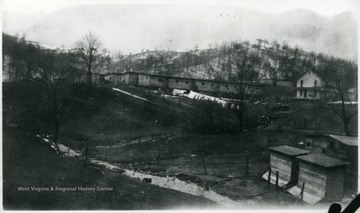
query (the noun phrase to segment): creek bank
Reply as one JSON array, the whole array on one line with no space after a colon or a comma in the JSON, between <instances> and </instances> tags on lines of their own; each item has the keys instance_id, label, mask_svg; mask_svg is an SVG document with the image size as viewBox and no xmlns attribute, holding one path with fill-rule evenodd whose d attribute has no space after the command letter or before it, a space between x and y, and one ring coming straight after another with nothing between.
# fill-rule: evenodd
<instances>
[{"instance_id":1,"label":"creek bank","mask_svg":"<svg viewBox=\"0 0 360 213\"><path fill-rule=\"evenodd\" d=\"M242 206L240 202L232 200L225 196L220 195L213 191L208 189L207 187L203 187L189 181L183 181L174 176L166 176L162 177L130 170L124 168L124 174L132 178L136 178L142 180L147 180L151 179L151 185L156 185L163 188L171 189L192 195L204 197L222 206L229 208L238 208ZM90 162L96 165L104 166L106 168L110 170L122 170L121 168L115 165L106 162L92 159Z\"/></svg>"},{"instance_id":2,"label":"creek bank","mask_svg":"<svg viewBox=\"0 0 360 213\"><path fill-rule=\"evenodd\" d=\"M203 187L189 181L184 181L179 179L184 179L183 175L179 175L179 178L172 176L163 176L163 177L139 172L127 169L123 169L118 166L102 161L94 159L90 159L90 163L98 166L102 166L107 169L114 172L122 173L129 177L138 179L143 180L152 180L150 181L145 181L149 183L149 184L156 185L163 188L172 189L181 192L189 194L206 198L224 207L229 208L238 208L242 206L240 202L232 200L225 196L220 195L213 191L208 189L208 187ZM79 152L74 151L62 144L57 144L57 147L50 143L50 139L42 138L43 141L50 144L51 147L57 151L59 151L66 156L71 157L77 157L81 155Z\"/></svg>"}]
</instances>

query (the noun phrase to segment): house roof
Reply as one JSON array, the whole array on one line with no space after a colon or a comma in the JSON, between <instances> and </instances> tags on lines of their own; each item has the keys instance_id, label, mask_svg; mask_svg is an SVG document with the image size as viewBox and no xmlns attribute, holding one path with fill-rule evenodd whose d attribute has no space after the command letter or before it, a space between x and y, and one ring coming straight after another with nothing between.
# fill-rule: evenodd
<instances>
[{"instance_id":1,"label":"house roof","mask_svg":"<svg viewBox=\"0 0 360 213\"><path fill-rule=\"evenodd\" d=\"M281 153L286 155L293 156L297 156L306 154L311 153L308 151L303 149L297 148L291 146L285 145L281 145L283 146L270 147L269 149L273 151Z\"/></svg>"},{"instance_id":2,"label":"house roof","mask_svg":"<svg viewBox=\"0 0 360 213\"><path fill-rule=\"evenodd\" d=\"M302 77L309 72L311 72L316 75L320 78L322 78L322 76L321 76L317 73L313 71L307 71L303 73L297 78L296 77L296 81L300 79Z\"/></svg>"},{"instance_id":3,"label":"house roof","mask_svg":"<svg viewBox=\"0 0 360 213\"><path fill-rule=\"evenodd\" d=\"M331 158L321 154L307 154L309 155L298 156L297 158L303 161L317 165L323 167L327 168L339 166L343 166L348 164L349 163L333 158Z\"/></svg>"},{"instance_id":4,"label":"house roof","mask_svg":"<svg viewBox=\"0 0 360 213\"><path fill-rule=\"evenodd\" d=\"M336 140L349 146L358 146L358 138L356 137L345 136L335 135L327 135L330 137Z\"/></svg>"}]
</instances>

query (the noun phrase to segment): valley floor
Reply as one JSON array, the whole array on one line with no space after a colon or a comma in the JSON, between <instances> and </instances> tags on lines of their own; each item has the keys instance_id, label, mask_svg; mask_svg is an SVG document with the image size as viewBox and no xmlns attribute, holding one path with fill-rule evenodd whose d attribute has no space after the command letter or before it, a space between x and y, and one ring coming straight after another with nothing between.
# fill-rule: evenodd
<instances>
[{"instance_id":1,"label":"valley floor","mask_svg":"<svg viewBox=\"0 0 360 213\"><path fill-rule=\"evenodd\" d=\"M109 209L120 209L124 210L139 209L137 210L192 208L190 209L217 208L214 203L204 198L191 195L168 189L161 188L138 180L129 178L124 175L105 170L89 166L84 167L80 159L75 160L59 156L46 144L41 142L38 138L28 135L15 129L11 128L5 126L3 133L3 169L4 173L3 186L3 207L7 210L56 210ZM32 187L48 188L55 187L65 188L74 187L91 187L112 188L112 190L97 191L93 192L89 191L75 191L70 192L54 191L33 191ZM29 187L29 191L23 191L18 187Z\"/></svg>"},{"instance_id":2,"label":"valley floor","mask_svg":"<svg viewBox=\"0 0 360 213\"><path fill-rule=\"evenodd\" d=\"M268 186L266 181L261 178L269 166L269 156L268 147L286 144L299 147L303 146L305 138L303 133L287 130L258 130L258 132L244 132L240 134L221 134L211 135L202 133L186 132L183 127L188 123L187 115L192 115L194 103L189 100L185 105L147 94L140 88L121 88L132 94L151 100L151 104L144 104L143 100L115 91L110 88L96 88L94 94L90 99L94 103L92 107L84 109L61 127L59 142L80 152L86 144L89 148L89 157L98 160L117 165L121 168L161 177L175 177L182 181L195 184L200 187L210 190L241 204L245 208L326 208L330 205L324 202L314 206L304 204L282 189L277 190L274 186ZM50 146L28 131L29 128L19 125L24 116L24 106L34 101L31 97L38 93L27 94L34 85L5 85L3 100L3 171L4 176L3 199L5 209L79 210L85 209L132 210L173 209L202 209L225 208L208 199L157 186L137 179L93 165L84 166L80 159L63 157L54 152ZM38 192L32 191L31 187L109 187L113 190L92 192L78 191L74 192L48 191ZM87 96L79 92L73 100L85 103ZM17 187L30 187L28 192ZM230 120L234 117L222 114L226 118Z\"/></svg>"}]
</instances>

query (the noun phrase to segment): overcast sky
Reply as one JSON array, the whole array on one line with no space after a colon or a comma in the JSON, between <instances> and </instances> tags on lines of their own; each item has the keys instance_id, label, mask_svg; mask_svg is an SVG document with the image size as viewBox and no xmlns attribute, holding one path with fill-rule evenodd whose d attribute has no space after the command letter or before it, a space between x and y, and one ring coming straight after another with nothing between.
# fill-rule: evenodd
<instances>
[{"instance_id":1,"label":"overcast sky","mask_svg":"<svg viewBox=\"0 0 360 213\"><path fill-rule=\"evenodd\" d=\"M358 0L221 0L209 0L205 1L201 0L147 0L3 0L3 11L17 11L31 13L49 13L61 9L81 4L127 4L131 3L144 4L150 3L155 4L169 3L174 4L208 4L237 5L246 8L271 13L280 13L292 9L301 7L309 9L323 15L334 15L348 10L356 12L360 9Z\"/></svg>"}]
</instances>

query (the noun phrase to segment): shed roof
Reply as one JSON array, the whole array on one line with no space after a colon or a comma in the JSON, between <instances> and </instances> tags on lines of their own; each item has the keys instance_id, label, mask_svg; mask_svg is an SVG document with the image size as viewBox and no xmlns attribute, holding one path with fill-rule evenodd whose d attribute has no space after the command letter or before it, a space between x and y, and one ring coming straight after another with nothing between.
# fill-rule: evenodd
<instances>
[{"instance_id":1,"label":"shed roof","mask_svg":"<svg viewBox=\"0 0 360 213\"><path fill-rule=\"evenodd\" d=\"M328 136L340 142L350 146L358 146L358 138L356 137L345 136L335 135L330 135Z\"/></svg>"},{"instance_id":2,"label":"shed roof","mask_svg":"<svg viewBox=\"0 0 360 213\"><path fill-rule=\"evenodd\" d=\"M307 154L309 155L299 156L297 157L298 159L317 165L328 168L331 167L347 165L349 163L333 158L331 158L321 154Z\"/></svg>"},{"instance_id":3,"label":"shed roof","mask_svg":"<svg viewBox=\"0 0 360 213\"><path fill-rule=\"evenodd\" d=\"M286 155L293 156L297 156L307 154L309 153L309 151L302 149L286 145L281 145L283 146L270 147L269 149L273 151L281 153Z\"/></svg>"}]
</instances>

